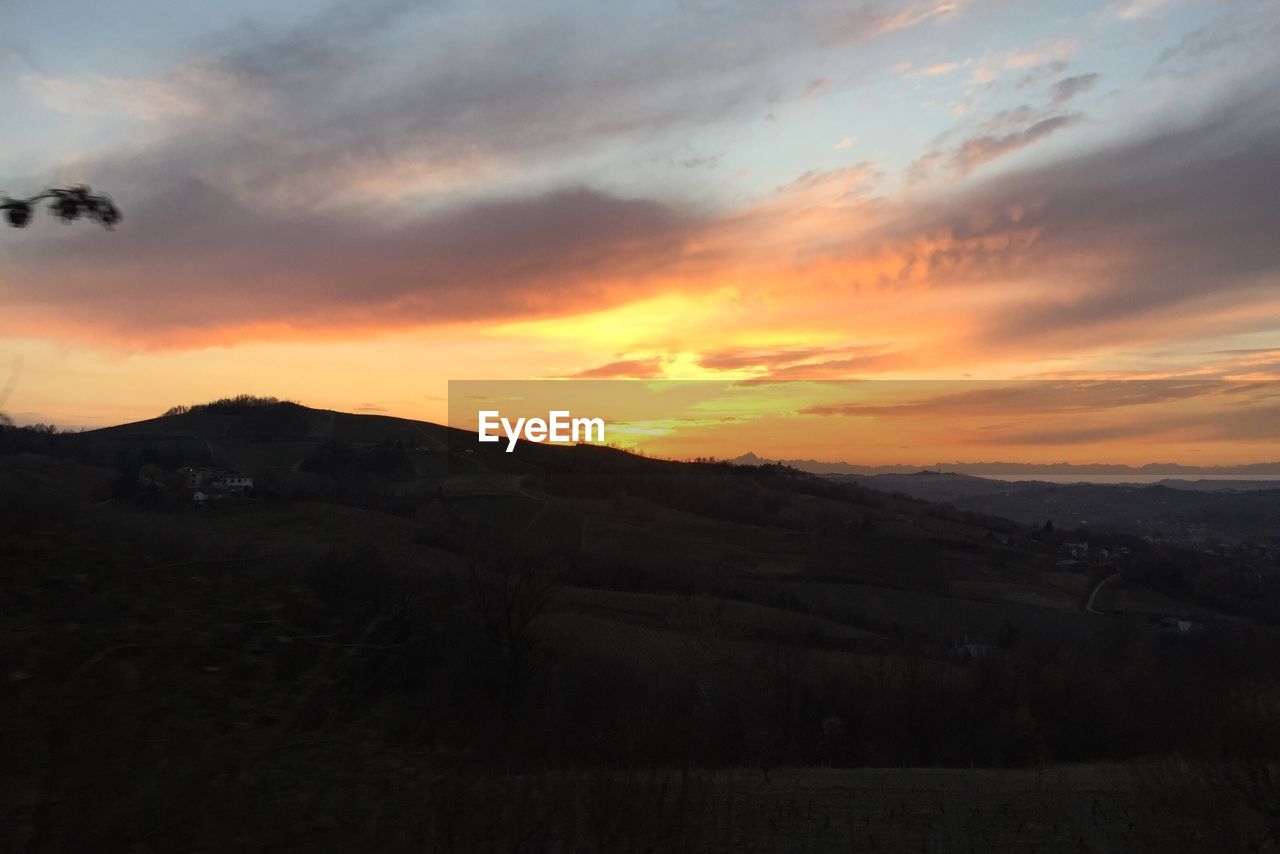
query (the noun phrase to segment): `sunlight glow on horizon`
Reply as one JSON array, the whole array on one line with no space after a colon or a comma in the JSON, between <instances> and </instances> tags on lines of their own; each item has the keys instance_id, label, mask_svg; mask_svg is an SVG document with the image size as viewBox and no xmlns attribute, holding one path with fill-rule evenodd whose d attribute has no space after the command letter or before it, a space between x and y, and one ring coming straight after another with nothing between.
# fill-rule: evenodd
<instances>
[{"instance_id":1,"label":"sunlight glow on horizon","mask_svg":"<svg viewBox=\"0 0 1280 854\"><path fill-rule=\"evenodd\" d=\"M417 9L337 0L323 13L292 2L268 9L233 0L215 14L124 15L78 0L68 10L18 9L0 56L0 104L31 136L0 141L0 187L10 191L81 179L120 202L125 220L115 233L91 234L45 221L0 233L0 372L17 355L24 364L4 411L17 422L94 427L154 417L170 406L244 393L276 396L319 407L445 422L449 380L613 378L740 381L1148 378L1275 379L1280 376L1280 176L1273 164L1280 133L1280 64L1266 35L1280 29L1280 7L1265 1L1055 4L885 0L851 11L827 0L733 16L669 0L602 7L570 0L524 5L443 3ZM1119 436L1105 411L1078 417L1093 433L1042 444L1050 425L991 413L945 444L897 424L870 454L886 462L907 437L949 454L983 453L1004 435L1009 455L1039 453L1039 461L1162 454L1237 462L1280 458L1266 438L1206 439L1204 423L1186 434ZM869 443L852 419L829 418L827 440L805 439L802 419L755 418L646 435L645 450L656 454L844 457ZM61 62L68 26L73 39L108 31L119 51L90 50ZM798 384L777 395L780 411L824 403L821 392Z\"/></svg>"}]
</instances>

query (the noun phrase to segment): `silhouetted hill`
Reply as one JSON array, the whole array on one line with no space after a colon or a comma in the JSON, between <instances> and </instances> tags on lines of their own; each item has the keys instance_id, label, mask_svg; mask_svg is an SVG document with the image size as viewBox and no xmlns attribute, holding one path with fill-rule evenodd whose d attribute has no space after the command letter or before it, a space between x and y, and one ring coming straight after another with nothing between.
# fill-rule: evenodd
<instances>
[{"instance_id":1,"label":"silhouetted hill","mask_svg":"<svg viewBox=\"0 0 1280 854\"><path fill-rule=\"evenodd\" d=\"M382 815L451 851L462 833L468 850L519 850L533 816L554 808L596 817L601 797L638 834L657 811L688 803L689 768L761 768L750 795L776 766L958 766L1031 766L1229 750L1267 735L1270 719L1237 702L1239 686L1273 688L1279 640L1266 624L1280 619L1280 571L1255 553L1213 554L1094 531L1068 534L774 465L661 461L602 447L520 444L513 454L436 424L257 400L212 405L78 435L4 429L0 439L0 670L8 679L0 704L11 745L0 785L31 834L73 826L91 839L114 840L141 814L171 816L158 850L234 849L241 826L285 851L317 838L303 818L323 806L326 840ZM252 490L218 491L196 504L189 467L253 478ZM969 490L972 478L920 473L921 481ZM528 811L480 815L516 794ZM686 769L676 789L652 774L662 767ZM1197 632L1172 638L1161 627L1186 625ZM386 847L335 843L334 851Z\"/></svg>"},{"instance_id":2,"label":"silhouetted hill","mask_svg":"<svg viewBox=\"0 0 1280 854\"><path fill-rule=\"evenodd\" d=\"M1005 520L951 510L924 501L824 479L777 465L737 465L721 462L685 463L653 459L606 447L519 444L513 454L441 425L380 415L343 413L270 400L184 408L154 419L58 437L65 455L115 472L114 486L121 498L135 493L139 470L163 472L170 486L145 500L180 505L185 498L173 475L186 467L215 467L254 477L256 501L322 501L417 519L433 504L470 505L481 517L487 502L505 505L500 517L515 505L566 511L591 528L609 532L626 563L652 567L670 562L690 528L697 530L694 553L736 555L737 577L856 579L895 588L947 589L977 576L1028 573L1022 583L1036 588L1033 567L1052 564L1052 548L1034 539L1030 531ZM652 553L627 547L623 530L645 528ZM749 540L772 543L765 549L743 549L740 525L754 526ZM610 572L601 569L597 582L611 585Z\"/></svg>"},{"instance_id":3,"label":"silhouetted hill","mask_svg":"<svg viewBox=\"0 0 1280 854\"><path fill-rule=\"evenodd\" d=\"M1050 483L1036 480L1010 481L979 478L955 474L922 473L910 475L834 475L835 480L888 490L926 500L947 502L960 509L1009 518L1032 526L1050 519L1063 530L1081 527L1142 535L1193 546L1221 542L1255 541L1280 545L1280 483L1272 481L1164 481L1154 484Z\"/></svg>"},{"instance_id":4,"label":"silhouetted hill","mask_svg":"<svg viewBox=\"0 0 1280 854\"><path fill-rule=\"evenodd\" d=\"M803 586L789 595L811 597L818 580L904 591L903 612L923 590L952 600L1032 604L1074 611L1098 567L1081 563L1071 581L1042 575L1058 568L1057 541L1038 530L1049 519L1064 531L1088 519L1093 530L1143 533L1128 522L1159 517L1151 508L1165 507L1180 520L1191 512L1243 527L1267 525L1267 504L1221 504L1225 511L1209 510L1199 494L1057 487L1036 482L1008 483L934 471L901 475L821 477L747 456L741 463L665 461L605 447L519 444L514 453L441 425L386 416L320 410L274 399L232 399L115 427L54 437L65 455L100 472L98 494L175 508L189 501L176 473L187 467L210 467L253 477L258 505L316 501L420 522L422 539L455 549L474 537L500 538L511 520L558 518L549 536L571 553L583 584L632 589L697 590L730 567L735 583ZM992 632L985 617L962 617L949 632ZM909 619L921 629L931 628L916 612ZM813 607L830 608L830 601L813 599ZM1185 536L1173 542L1196 546Z\"/></svg>"},{"instance_id":5,"label":"silhouetted hill","mask_svg":"<svg viewBox=\"0 0 1280 854\"><path fill-rule=\"evenodd\" d=\"M1075 476L1102 475L1113 477L1131 476L1141 478L1156 476L1187 478L1210 476L1217 478L1235 476L1280 476L1280 461L1226 466L1189 466L1172 463L1152 463L1137 467L1121 464L1026 463L1002 461L937 463L927 466L898 464L894 465L872 466L810 459L766 460L750 452L732 461L737 462L770 462L817 474L890 475L913 474L921 471L942 474L964 474L977 477L992 476Z\"/></svg>"}]
</instances>

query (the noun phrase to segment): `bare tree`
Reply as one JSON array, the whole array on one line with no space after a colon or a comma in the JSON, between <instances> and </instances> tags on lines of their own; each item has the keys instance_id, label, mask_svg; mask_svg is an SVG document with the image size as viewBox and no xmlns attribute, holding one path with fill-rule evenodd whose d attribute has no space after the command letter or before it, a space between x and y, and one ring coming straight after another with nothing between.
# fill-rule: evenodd
<instances>
[{"instance_id":1,"label":"bare tree","mask_svg":"<svg viewBox=\"0 0 1280 854\"><path fill-rule=\"evenodd\" d=\"M560 588L560 575L549 556L527 551L509 552L483 560L476 555L469 564L468 578L473 601L487 635L497 647L502 667L502 689L501 708L504 721L508 721L521 699L533 670L537 642L536 623Z\"/></svg>"}]
</instances>

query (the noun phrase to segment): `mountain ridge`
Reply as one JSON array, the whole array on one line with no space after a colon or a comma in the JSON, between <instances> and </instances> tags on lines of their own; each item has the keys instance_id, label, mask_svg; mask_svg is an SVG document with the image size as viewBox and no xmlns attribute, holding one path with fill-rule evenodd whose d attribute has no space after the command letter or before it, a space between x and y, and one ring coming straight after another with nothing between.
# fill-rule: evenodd
<instances>
[{"instance_id":1,"label":"mountain ridge","mask_svg":"<svg viewBox=\"0 0 1280 854\"><path fill-rule=\"evenodd\" d=\"M1280 476L1280 461L1230 465L1189 466L1177 463L1148 463L1141 466L1106 463L1075 464L1071 463L1028 463L1005 461L935 463L931 465L894 464L877 466L854 464L843 461L824 461L812 459L770 459L748 452L728 461L744 465L778 464L815 474L858 474L865 475L931 473L975 476L992 475L1054 475L1081 474L1150 476L1156 474L1174 475L1255 476Z\"/></svg>"}]
</instances>

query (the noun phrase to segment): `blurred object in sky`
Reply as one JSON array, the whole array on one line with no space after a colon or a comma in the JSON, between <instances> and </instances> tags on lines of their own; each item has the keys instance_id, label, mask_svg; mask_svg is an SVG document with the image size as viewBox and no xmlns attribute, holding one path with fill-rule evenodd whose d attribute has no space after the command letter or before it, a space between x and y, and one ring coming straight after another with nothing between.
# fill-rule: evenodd
<instances>
[{"instance_id":1,"label":"blurred object in sky","mask_svg":"<svg viewBox=\"0 0 1280 854\"><path fill-rule=\"evenodd\" d=\"M65 223L73 222L83 215L98 222L108 229L113 229L121 220L120 211L106 195L93 193L87 185L76 185L65 189L50 188L35 196L25 199L12 199L0 195L0 210L4 211L6 220L11 227L23 228L30 222L35 204L46 199L51 200L49 210Z\"/></svg>"}]
</instances>

